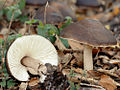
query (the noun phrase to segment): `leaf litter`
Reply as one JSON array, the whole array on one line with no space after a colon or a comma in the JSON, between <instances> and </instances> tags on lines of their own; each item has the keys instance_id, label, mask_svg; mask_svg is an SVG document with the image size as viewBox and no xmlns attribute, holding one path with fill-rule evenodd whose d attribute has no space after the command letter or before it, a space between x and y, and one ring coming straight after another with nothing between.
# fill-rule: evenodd
<instances>
[{"instance_id":1,"label":"leaf litter","mask_svg":"<svg viewBox=\"0 0 120 90\"><path fill-rule=\"evenodd\" d=\"M115 89L119 90L120 88L120 29L120 16L119 18L120 10L120 1L118 0L114 0L114 2L111 0L108 3L107 0L102 0L100 1L101 7L97 8L97 10L93 8L88 7L84 10L83 10L75 5L75 1L73 0L59 0L57 1L62 1L67 3L67 5L72 7L73 10L77 17L78 21L86 18L97 19L101 21L104 25L106 25L107 29L111 30L118 42L118 46L116 47L102 48L94 48L93 50L94 70L88 71L84 71L83 68L83 45L75 42L71 41L68 40L69 46L67 49L59 38L59 36L56 36L56 41L54 44L58 52L59 58L59 64L57 70L55 71L51 74L47 76L44 83L40 83L38 79L40 77L36 76L32 76L32 77L29 82L23 83L25 82L19 82L15 80L16 85L12 86L9 89L7 86L7 90L18 90L19 87L19 90L74 90L82 90L87 88L89 90L93 89L92 90L96 89L101 90L107 89L105 90L115 90ZM37 25L33 25L31 26L21 23L18 18L12 23L11 30L9 31L11 31L9 35L22 34L22 35L31 34L37 34ZM9 32L8 29L9 23L7 20L6 16L4 14L4 17L2 17L3 22L1 22L0 23L0 39L3 39L5 35ZM4 7L10 6L16 3L9 0L8 0ZM2 75L0 72L0 81L2 81ZM59 29L61 26L61 22L58 26ZM1 64L2 66L1 60L0 61L0 66ZM32 31L29 31L31 27ZM31 18L29 15L27 17ZM5 77L8 78L12 78L10 77ZM6 89L6 87L3 88ZM92 11L89 10L91 9ZM0 20L1 21L1 17ZM1 66L0 67L1 70Z\"/></svg>"}]
</instances>

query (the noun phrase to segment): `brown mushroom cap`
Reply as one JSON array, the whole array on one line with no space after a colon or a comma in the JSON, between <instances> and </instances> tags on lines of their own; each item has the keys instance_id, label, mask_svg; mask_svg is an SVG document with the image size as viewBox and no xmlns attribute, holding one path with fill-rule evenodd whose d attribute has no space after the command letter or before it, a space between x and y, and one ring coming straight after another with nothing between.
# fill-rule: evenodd
<instances>
[{"instance_id":1,"label":"brown mushroom cap","mask_svg":"<svg viewBox=\"0 0 120 90\"><path fill-rule=\"evenodd\" d=\"M41 5L45 5L48 0L26 0L26 4L29 5L33 5L37 6L38 4L38 6Z\"/></svg>"},{"instance_id":2,"label":"brown mushroom cap","mask_svg":"<svg viewBox=\"0 0 120 90\"><path fill-rule=\"evenodd\" d=\"M81 6L92 7L98 7L99 5L98 1L96 0L77 0L76 3L77 6Z\"/></svg>"},{"instance_id":3,"label":"brown mushroom cap","mask_svg":"<svg viewBox=\"0 0 120 90\"><path fill-rule=\"evenodd\" d=\"M78 22L74 23L73 23L67 27L65 28L61 31L61 35L62 37L72 39L80 42L81 43L86 44L91 46L100 47L104 47L108 46L115 45L117 44L116 40L113 36L111 32L104 27L100 22L96 20L85 19Z\"/></svg>"},{"instance_id":4,"label":"brown mushroom cap","mask_svg":"<svg viewBox=\"0 0 120 90\"><path fill-rule=\"evenodd\" d=\"M76 19L76 16L74 12L66 3L60 2L51 2L51 6L55 7L56 8L60 11L64 18L67 16L69 16L74 19Z\"/></svg>"},{"instance_id":5,"label":"brown mushroom cap","mask_svg":"<svg viewBox=\"0 0 120 90\"><path fill-rule=\"evenodd\" d=\"M39 9L36 13L35 17L33 18L41 20L43 23L45 18L46 18L46 23L49 24L57 24L63 21L64 19L60 12L58 12L60 11L55 8L51 6L50 6L46 8L46 15L44 19L45 9L43 8L39 8Z\"/></svg>"}]
</instances>

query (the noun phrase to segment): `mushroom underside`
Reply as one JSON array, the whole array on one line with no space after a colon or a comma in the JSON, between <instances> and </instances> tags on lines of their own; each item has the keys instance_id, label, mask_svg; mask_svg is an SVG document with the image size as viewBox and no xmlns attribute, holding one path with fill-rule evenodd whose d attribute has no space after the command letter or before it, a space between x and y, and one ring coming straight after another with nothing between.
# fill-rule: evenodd
<instances>
[{"instance_id":1,"label":"mushroom underside","mask_svg":"<svg viewBox=\"0 0 120 90\"><path fill-rule=\"evenodd\" d=\"M12 76L16 78L17 80L22 81L28 81L29 79L29 75L27 71L28 71L34 74L38 74L37 70L40 63L40 65L45 65L47 63L51 63L49 64L57 66L58 64L58 58L57 53L54 47L49 40L48 40L41 36L37 35L31 35L27 36L23 36L15 40L10 47L7 53L7 65ZM23 65L21 62L21 60L25 58L27 56L28 56L27 59L30 58L31 58L35 59L28 63L30 64L28 64L24 64L30 60L30 59L25 61ZM31 67L30 63L31 64L35 64L36 66L33 65L31 69Z\"/></svg>"}]
</instances>

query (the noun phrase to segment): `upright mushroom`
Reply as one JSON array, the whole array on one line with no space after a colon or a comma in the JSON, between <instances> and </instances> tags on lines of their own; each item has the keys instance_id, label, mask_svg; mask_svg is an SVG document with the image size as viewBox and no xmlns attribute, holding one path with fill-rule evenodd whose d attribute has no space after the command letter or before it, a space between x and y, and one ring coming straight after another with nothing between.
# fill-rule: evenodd
<instances>
[{"instance_id":1,"label":"upright mushroom","mask_svg":"<svg viewBox=\"0 0 120 90\"><path fill-rule=\"evenodd\" d=\"M44 9L47 2L47 1L51 1L49 0L26 0L26 9L28 10L25 10L29 12L27 13L31 13L35 15L36 10L40 8L43 8Z\"/></svg>"},{"instance_id":2,"label":"upright mushroom","mask_svg":"<svg viewBox=\"0 0 120 90\"><path fill-rule=\"evenodd\" d=\"M39 73L40 77L40 81L43 82L44 82L44 80L46 76L45 74L47 73L47 69L46 64L48 64L49 62L49 64L57 66L58 64L58 58L56 50L53 45L52 45L50 41L43 37L38 35L30 35L26 36L23 36L15 40L12 44L8 50L7 55L7 65L10 72L17 80L22 81L28 81L29 79L29 75L27 71L29 71L31 74L38 75Z\"/></svg>"},{"instance_id":3,"label":"upright mushroom","mask_svg":"<svg viewBox=\"0 0 120 90\"><path fill-rule=\"evenodd\" d=\"M76 3L77 6L82 6L91 7L95 7L99 6L99 4L97 0L77 0Z\"/></svg>"},{"instance_id":4,"label":"upright mushroom","mask_svg":"<svg viewBox=\"0 0 120 90\"><path fill-rule=\"evenodd\" d=\"M40 6L41 4L41 6L47 4L45 3L49 0L26 0L26 4L29 5L38 6L36 5Z\"/></svg>"},{"instance_id":5,"label":"upright mushroom","mask_svg":"<svg viewBox=\"0 0 120 90\"><path fill-rule=\"evenodd\" d=\"M69 7L66 3L53 1L53 2L50 3L50 5L58 9L64 18L67 16L69 16L74 20L76 20L76 16L74 11L73 11L71 7Z\"/></svg>"},{"instance_id":6,"label":"upright mushroom","mask_svg":"<svg viewBox=\"0 0 120 90\"><path fill-rule=\"evenodd\" d=\"M98 9L100 5L101 4L97 1L99 0L77 0L76 2L76 6L80 7L77 9L77 13L78 12L82 14L84 13L82 12L86 13L87 16L95 15L92 13L94 13L93 10L97 12L100 11Z\"/></svg>"},{"instance_id":7,"label":"upright mushroom","mask_svg":"<svg viewBox=\"0 0 120 90\"><path fill-rule=\"evenodd\" d=\"M85 20L80 20L79 22L73 23L67 27L62 30L61 32L61 36L64 38L71 39L83 44L84 44L84 69L87 70L93 70L93 65L92 50L93 47L108 47L114 45L116 45L117 41L116 43L116 40L112 34L109 30L106 30L106 29L99 21L95 20L87 19L83 19Z\"/></svg>"},{"instance_id":8,"label":"upright mushroom","mask_svg":"<svg viewBox=\"0 0 120 90\"><path fill-rule=\"evenodd\" d=\"M41 8L38 9L38 11L36 13L35 17L33 18L38 19L45 23L44 21L46 21L47 24L55 24L56 25L63 21L64 19L61 13L60 13L60 11L56 8L55 7L52 7L52 6L46 7L46 12L45 12L45 9ZM46 19L46 20L45 20Z\"/></svg>"}]
</instances>

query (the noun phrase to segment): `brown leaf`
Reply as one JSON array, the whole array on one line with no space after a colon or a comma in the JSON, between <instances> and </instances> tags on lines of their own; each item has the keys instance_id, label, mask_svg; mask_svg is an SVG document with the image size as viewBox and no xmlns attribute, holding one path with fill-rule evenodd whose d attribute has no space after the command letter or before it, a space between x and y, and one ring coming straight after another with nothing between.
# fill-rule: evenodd
<instances>
[{"instance_id":1,"label":"brown leaf","mask_svg":"<svg viewBox=\"0 0 120 90\"><path fill-rule=\"evenodd\" d=\"M79 50L83 51L83 47L80 43L70 40L68 40L69 45L70 45L73 50ZM75 58L77 59L77 63L80 64L84 61L82 61L83 59L83 54L81 53L74 53Z\"/></svg>"},{"instance_id":2,"label":"brown leaf","mask_svg":"<svg viewBox=\"0 0 120 90\"><path fill-rule=\"evenodd\" d=\"M73 69L76 73L83 74L84 72L82 69L78 68L72 68L72 71Z\"/></svg>"},{"instance_id":3,"label":"brown leaf","mask_svg":"<svg viewBox=\"0 0 120 90\"><path fill-rule=\"evenodd\" d=\"M117 87L113 79L106 75L102 75L101 78L101 79L98 84L105 88L107 90L115 90Z\"/></svg>"},{"instance_id":4,"label":"brown leaf","mask_svg":"<svg viewBox=\"0 0 120 90\"><path fill-rule=\"evenodd\" d=\"M115 69L111 70L107 70L101 69L97 69L98 72L104 73L111 76L118 78L119 76L113 72L114 70Z\"/></svg>"},{"instance_id":5,"label":"brown leaf","mask_svg":"<svg viewBox=\"0 0 120 90\"><path fill-rule=\"evenodd\" d=\"M9 31L9 29L7 28L2 28L0 32L0 34L4 35L8 33Z\"/></svg>"},{"instance_id":6,"label":"brown leaf","mask_svg":"<svg viewBox=\"0 0 120 90\"><path fill-rule=\"evenodd\" d=\"M0 38L3 38L3 36L4 35L0 34Z\"/></svg>"},{"instance_id":7,"label":"brown leaf","mask_svg":"<svg viewBox=\"0 0 120 90\"><path fill-rule=\"evenodd\" d=\"M102 74L96 71L90 70L88 72L88 76L95 79L100 79L100 77Z\"/></svg>"},{"instance_id":8,"label":"brown leaf","mask_svg":"<svg viewBox=\"0 0 120 90\"><path fill-rule=\"evenodd\" d=\"M113 14L114 16L118 15L120 11L118 6L116 6L113 10Z\"/></svg>"},{"instance_id":9,"label":"brown leaf","mask_svg":"<svg viewBox=\"0 0 120 90\"><path fill-rule=\"evenodd\" d=\"M83 50L83 46L79 43L75 41L71 40L68 40L68 42L72 49L78 49L82 51Z\"/></svg>"},{"instance_id":10,"label":"brown leaf","mask_svg":"<svg viewBox=\"0 0 120 90\"><path fill-rule=\"evenodd\" d=\"M19 90L26 90L27 88L28 83L26 83L22 82L19 87Z\"/></svg>"},{"instance_id":11,"label":"brown leaf","mask_svg":"<svg viewBox=\"0 0 120 90\"><path fill-rule=\"evenodd\" d=\"M71 63L70 62L71 66L74 66L72 65L76 63L76 59L74 59L70 61L72 62Z\"/></svg>"},{"instance_id":12,"label":"brown leaf","mask_svg":"<svg viewBox=\"0 0 120 90\"><path fill-rule=\"evenodd\" d=\"M56 39L55 44L58 48L58 49L63 51L63 50L67 49L66 48L61 41L57 35L56 36L57 41Z\"/></svg>"},{"instance_id":13,"label":"brown leaf","mask_svg":"<svg viewBox=\"0 0 120 90\"><path fill-rule=\"evenodd\" d=\"M35 86L36 85L40 82L38 78L33 78L29 81L28 85L31 86Z\"/></svg>"}]
</instances>

